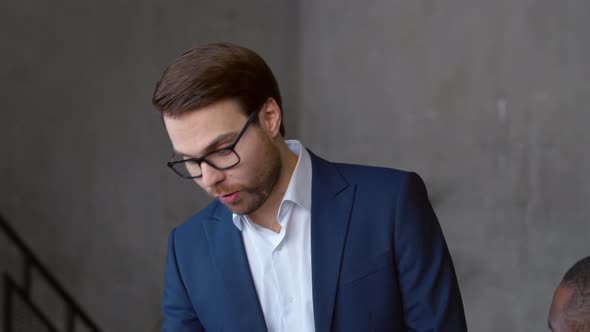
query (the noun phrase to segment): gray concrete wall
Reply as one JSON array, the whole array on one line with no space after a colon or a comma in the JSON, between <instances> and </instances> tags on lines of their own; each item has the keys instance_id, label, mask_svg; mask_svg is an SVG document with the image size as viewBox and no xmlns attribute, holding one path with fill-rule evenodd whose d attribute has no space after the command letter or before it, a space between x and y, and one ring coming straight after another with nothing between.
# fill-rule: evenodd
<instances>
[{"instance_id":1,"label":"gray concrete wall","mask_svg":"<svg viewBox=\"0 0 590 332\"><path fill-rule=\"evenodd\" d=\"M514 0L482 1L321 1L279 2L267 1L165 2L149 1L56 2L30 1L0 3L0 96L3 103L0 129L0 209L106 331L150 331L160 318L159 306L167 231L209 201L194 185L177 180L164 166L170 146L150 101L153 86L167 60L193 44L221 40L237 42L261 52L275 71L283 89L288 136L299 138L324 158L416 170L425 178L451 250L460 280L471 331L536 331L544 328L552 290L568 267L580 257L590 254L590 217L589 142L590 68L585 61L590 57L590 4L583 1Z\"/></svg>"}]
</instances>

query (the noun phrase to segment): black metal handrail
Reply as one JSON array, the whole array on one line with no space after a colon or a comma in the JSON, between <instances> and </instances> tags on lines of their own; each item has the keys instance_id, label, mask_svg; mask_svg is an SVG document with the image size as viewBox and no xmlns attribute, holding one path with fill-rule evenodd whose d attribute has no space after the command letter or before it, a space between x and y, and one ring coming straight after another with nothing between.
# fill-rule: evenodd
<instances>
[{"instance_id":1,"label":"black metal handrail","mask_svg":"<svg viewBox=\"0 0 590 332\"><path fill-rule=\"evenodd\" d=\"M14 327L11 320L13 309L13 295L20 297L27 305L35 315L44 325L49 332L59 332L47 317L35 303L34 303L23 289L17 285L15 281L5 273L4 278L4 305L6 317L3 325L4 329L3 331L10 332L14 331Z\"/></svg>"},{"instance_id":2,"label":"black metal handrail","mask_svg":"<svg viewBox=\"0 0 590 332\"><path fill-rule=\"evenodd\" d=\"M20 294L26 298L27 302L31 302L31 283L33 270L37 271L61 298L67 304L66 311L66 332L74 332L74 322L77 317L92 331L99 332L102 330L97 325L74 299L48 270L45 266L8 223L4 217L0 214L0 227L12 242L19 250L23 254L24 260L24 264L23 285L16 288ZM6 317L3 319L10 319L10 317Z\"/></svg>"}]
</instances>

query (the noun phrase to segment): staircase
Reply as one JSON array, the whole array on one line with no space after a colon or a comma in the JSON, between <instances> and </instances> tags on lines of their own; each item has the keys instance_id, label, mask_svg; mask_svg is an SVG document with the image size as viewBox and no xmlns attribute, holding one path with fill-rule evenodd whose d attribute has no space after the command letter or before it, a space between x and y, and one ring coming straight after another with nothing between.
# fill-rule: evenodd
<instances>
[{"instance_id":1,"label":"staircase","mask_svg":"<svg viewBox=\"0 0 590 332\"><path fill-rule=\"evenodd\" d=\"M1 254L0 258L2 262L9 262L10 268L8 273L3 271L1 293L2 303L0 309L1 331L6 332L77 332L84 331L97 332L102 331L97 325L41 262L10 225L4 217L0 215L0 238L8 239L8 245L16 250L16 258ZM54 294L50 309L36 294L35 290L42 290ZM60 312L61 319L55 319L55 312ZM19 272L15 271L14 266L20 267Z\"/></svg>"}]
</instances>

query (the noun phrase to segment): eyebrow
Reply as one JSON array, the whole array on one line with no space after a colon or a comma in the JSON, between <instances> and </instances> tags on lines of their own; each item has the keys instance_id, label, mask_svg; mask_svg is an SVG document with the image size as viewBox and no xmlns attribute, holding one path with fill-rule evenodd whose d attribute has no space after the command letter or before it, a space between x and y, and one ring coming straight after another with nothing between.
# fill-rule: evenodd
<instances>
[{"instance_id":1,"label":"eyebrow","mask_svg":"<svg viewBox=\"0 0 590 332\"><path fill-rule=\"evenodd\" d=\"M221 134L214 138L204 149L205 152L200 155L203 155L209 152L215 147L219 145L221 143L228 140L229 139L236 136L238 134L235 132L228 132L230 133ZM191 156L175 149L174 148L174 152L177 154L185 156Z\"/></svg>"}]
</instances>

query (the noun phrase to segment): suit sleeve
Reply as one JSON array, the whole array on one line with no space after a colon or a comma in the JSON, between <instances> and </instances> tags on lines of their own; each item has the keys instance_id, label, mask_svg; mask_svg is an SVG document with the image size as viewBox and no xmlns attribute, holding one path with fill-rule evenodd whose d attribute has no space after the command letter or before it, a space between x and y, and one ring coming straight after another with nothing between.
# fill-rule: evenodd
<instances>
[{"instance_id":1,"label":"suit sleeve","mask_svg":"<svg viewBox=\"0 0 590 332\"><path fill-rule=\"evenodd\" d=\"M449 331L458 332L467 331L463 305L457 280L453 265L440 225L428 199L426 188L421 178L415 173L408 173L402 185L401 191L396 204L396 218L394 235L395 257L399 275L399 279L404 311L405 324L410 331Z\"/></svg>"},{"instance_id":2,"label":"suit sleeve","mask_svg":"<svg viewBox=\"0 0 590 332\"><path fill-rule=\"evenodd\" d=\"M169 236L167 260L165 275L162 307L164 316L162 328L162 332L199 332L204 330L200 323L196 313L189 298L178 268L178 264L175 247L175 230L173 230Z\"/></svg>"}]
</instances>

